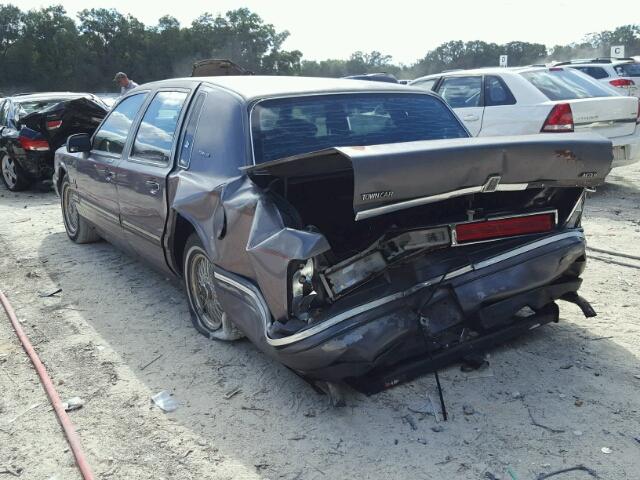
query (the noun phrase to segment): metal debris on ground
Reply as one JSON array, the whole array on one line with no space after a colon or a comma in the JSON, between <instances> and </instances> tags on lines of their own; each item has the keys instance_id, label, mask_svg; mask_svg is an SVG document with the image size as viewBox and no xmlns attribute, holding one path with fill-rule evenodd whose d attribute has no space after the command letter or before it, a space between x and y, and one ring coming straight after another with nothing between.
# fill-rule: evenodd
<instances>
[{"instance_id":1,"label":"metal debris on ground","mask_svg":"<svg viewBox=\"0 0 640 480\"><path fill-rule=\"evenodd\" d=\"M224 396L225 399L228 400L235 396L236 395L241 392L241 388L242 387L238 386L227 392Z\"/></svg>"},{"instance_id":2,"label":"metal debris on ground","mask_svg":"<svg viewBox=\"0 0 640 480\"><path fill-rule=\"evenodd\" d=\"M547 426L540 423L535 420L532 413L530 409L529 408L527 409L531 422L531 424L540 428L542 428L552 433L564 433L565 431L566 430L560 429L555 429Z\"/></svg>"},{"instance_id":3,"label":"metal debris on ground","mask_svg":"<svg viewBox=\"0 0 640 480\"><path fill-rule=\"evenodd\" d=\"M62 292L62 288L59 288L55 290L50 292L44 291L39 292L38 295L39 297L44 298L51 297L57 295L57 294Z\"/></svg>"},{"instance_id":4,"label":"metal debris on ground","mask_svg":"<svg viewBox=\"0 0 640 480\"><path fill-rule=\"evenodd\" d=\"M169 392L165 391L161 391L151 397L152 402L162 410L166 412L170 412L174 411L178 408L178 404L176 400L172 396Z\"/></svg>"},{"instance_id":5,"label":"metal debris on ground","mask_svg":"<svg viewBox=\"0 0 640 480\"><path fill-rule=\"evenodd\" d=\"M555 471L554 472L544 473L538 475L535 480L544 480L551 477L561 474L576 471L582 471L587 473L594 478L600 478L595 471L586 467L582 465L577 466L573 467Z\"/></svg>"},{"instance_id":6,"label":"metal debris on ground","mask_svg":"<svg viewBox=\"0 0 640 480\"><path fill-rule=\"evenodd\" d=\"M160 354L152 360L145 364L140 367L141 372L151 365L161 358L162 358L163 354Z\"/></svg>"},{"instance_id":7,"label":"metal debris on ground","mask_svg":"<svg viewBox=\"0 0 640 480\"><path fill-rule=\"evenodd\" d=\"M62 404L66 412L71 411L79 409L84 405L84 401L79 397L76 396L71 398Z\"/></svg>"}]
</instances>

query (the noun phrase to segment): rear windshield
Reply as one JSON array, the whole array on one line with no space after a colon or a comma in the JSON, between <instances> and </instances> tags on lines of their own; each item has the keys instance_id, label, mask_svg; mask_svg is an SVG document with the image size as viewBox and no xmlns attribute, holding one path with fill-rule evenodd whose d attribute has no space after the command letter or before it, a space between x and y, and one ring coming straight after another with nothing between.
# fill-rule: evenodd
<instances>
[{"instance_id":1,"label":"rear windshield","mask_svg":"<svg viewBox=\"0 0 640 480\"><path fill-rule=\"evenodd\" d=\"M44 110L65 100L69 100L69 98L61 98L57 99L44 99L36 101L28 101L20 102L16 104L16 114L18 119L21 119L25 116L31 113L38 111Z\"/></svg>"},{"instance_id":2,"label":"rear windshield","mask_svg":"<svg viewBox=\"0 0 640 480\"><path fill-rule=\"evenodd\" d=\"M467 133L456 118L440 99L427 95L413 94L366 93L362 94L341 94L265 100L255 106L251 117L255 162L259 163L338 146L360 146L426 140L468 137Z\"/></svg>"},{"instance_id":3,"label":"rear windshield","mask_svg":"<svg viewBox=\"0 0 640 480\"><path fill-rule=\"evenodd\" d=\"M532 84L548 98L551 100L567 100L596 97L617 96L616 92L613 91L580 73L568 69L556 68L558 69L540 70L520 73L520 74Z\"/></svg>"},{"instance_id":4,"label":"rear windshield","mask_svg":"<svg viewBox=\"0 0 640 480\"><path fill-rule=\"evenodd\" d=\"M621 64L614 67L618 75L625 77L640 77L640 63L629 63L627 64Z\"/></svg>"}]
</instances>

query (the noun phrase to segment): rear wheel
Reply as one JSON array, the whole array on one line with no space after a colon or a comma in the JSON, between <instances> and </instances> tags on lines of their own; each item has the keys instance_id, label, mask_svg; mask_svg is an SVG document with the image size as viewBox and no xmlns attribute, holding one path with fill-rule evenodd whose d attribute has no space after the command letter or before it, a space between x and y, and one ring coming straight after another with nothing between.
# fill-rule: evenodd
<instances>
[{"instance_id":1,"label":"rear wheel","mask_svg":"<svg viewBox=\"0 0 640 480\"><path fill-rule=\"evenodd\" d=\"M188 238L185 249L183 271L184 280L188 295L193 325L200 333L211 339L230 341L239 339L244 336L227 316L219 301L214 282L214 267L195 232Z\"/></svg>"},{"instance_id":2,"label":"rear wheel","mask_svg":"<svg viewBox=\"0 0 640 480\"><path fill-rule=\"evenodd\" d=\"M66 174L62 181L60 190L61 206L65 229L68 236L73 242L80 244L88 243L98 241L100 238L93 227L80 215L77 209L77 202L69 180Z\"/></svg>"},{"instance_id":3,"label":"rear wheel","mask_svg":"<svg viewBox=\"0 0 640 480\"><path fill-rule=\"evenodd\" d=\"M0 166L2 173L2 178L3 182L10 191L22 191L29 187L30 182L26 174L15 160L6 152L1 152L2 158L0 161Z\"/></svg>"}]
</instances>

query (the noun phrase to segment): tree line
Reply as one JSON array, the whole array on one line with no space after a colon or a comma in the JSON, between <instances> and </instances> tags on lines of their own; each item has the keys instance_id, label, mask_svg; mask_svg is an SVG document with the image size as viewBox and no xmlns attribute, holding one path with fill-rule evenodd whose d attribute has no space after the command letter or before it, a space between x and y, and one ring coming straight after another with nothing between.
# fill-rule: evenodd
<instances>
[{"instance_id":1,"label":"tree line","mask_svg":"<svg viewBox=\"0 0 640 480\"><path fill-rule=\"evenodd\" d=\"M282 49L283 44L289 35L288 31L280 31L247 8L232 10L223 15L202 14L187 26L183 26L172 16L162 16L156 25L147 26L131 15L124 15L113 9L98 8L81 10L75 20L59 5L25 11L11 4L1 4L0 9L0 91L9 92L20 90L66 90L109 91L115 89L112 79L115 72L124 71L139 83L190 74L193 62L205 58L228 58L257 74L325 76L337 77L355 74L385 71L402 78L412 78L449 69L482 67L496 65L500 54L508 54L510 65L525 65L553 59L560 60L589 56L607 56L611 45L625 45L628 55L640 55L640 25L635 24L622 26L610 31L588 34L578 42L549 48L542 44L515 41L503 44L480 41L451 41L442 44L411 65L394 64L390 56L377 51L353 53L348 59L305 60L301 51Z\"/></svg>"}]
</instances>

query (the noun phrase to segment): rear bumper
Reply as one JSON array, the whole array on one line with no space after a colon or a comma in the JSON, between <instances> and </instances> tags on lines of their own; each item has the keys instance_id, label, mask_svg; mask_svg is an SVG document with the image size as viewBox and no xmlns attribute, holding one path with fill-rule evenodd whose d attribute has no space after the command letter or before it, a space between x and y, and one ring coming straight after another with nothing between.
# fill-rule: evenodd
<instances>
[{"instance_id":1,"label":"rear bumper","mask_svg":"<svg viewBox=\"0 0 640 480\"><path fill-rule=\"evenodd\" d=\"M48 151L44 152L32 151L25 151L23 154L18 156L17 160L21 167L33 181L51 180L53 173L53 153Z\"/></svg>"},{"instance_id":2,"label":"rear bumper","mask_svg":"<svg viewBox=\"0 0 640 480\"><path fill-rule=\"evenodd\" d=\"M626 136L614 138L611 139L614 149L614 159L612 163L612 168L620 167L632 164L640 161L640 126L636 126L634 134ZM623 147L623 150L618 150L616 153L616 147Z\"/></svg>"},{"instance_id":3,"label":"rear bumper","mask_svg":"<svg viewBox=\"0 0 640 480\"><path fill-rule=\"evenodd\" d=\"M507 338L497 332L519 332L539 323L531 318L514 317L524 306L541 315L548 310L555 300L577 291L581 282L579 276L584 268L584 236L580 230L571 230L540 238L524 245L488 258L478 259L471 264L424 280L407 290L381 296L373 295L368 303L361 304L284 338L270 338L268 332L268 311L259 291L236 276L227 272L216 272L221 302L233 321L264 351L299 373L314 379L341 381L389 371L396 371L404 365L420 365L423 370L434 366L437 358L453 360L455 351L464 352L467 341L480 342L486 347ZM473 337L462 341L444 342L445 338L459 338L456 328L463 334L473 331Z\"/></svg>"}]
</instances>

